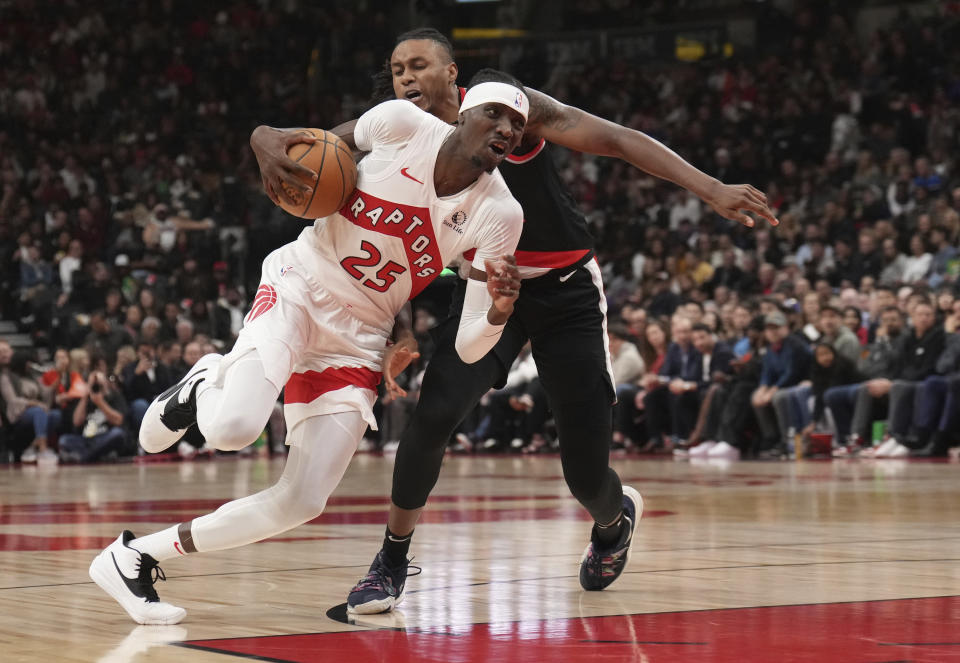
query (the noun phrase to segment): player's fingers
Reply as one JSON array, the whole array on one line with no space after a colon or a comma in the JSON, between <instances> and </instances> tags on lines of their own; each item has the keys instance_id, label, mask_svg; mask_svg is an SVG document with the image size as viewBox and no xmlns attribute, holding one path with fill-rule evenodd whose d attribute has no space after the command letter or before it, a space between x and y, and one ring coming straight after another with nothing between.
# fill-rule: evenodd
<instances>
[{"instance_id":1,"label":"player's fingers","mask_svg":"<svg viewBox=\"0 0 960 663\"><path fill-rule=\"evenodd\" d=\"M299 144L314 144L318 139L312 134L306 131L292 131L286 133L284 139L284 143L287 150L294 145Z\"/></svg>"},{"instance_id":2,"label":"player's fingers","mask_svg":"<svg viewBox=\"0 0 960 663\"><path fill-rule=\"evenodd\" d=\"M764 197L758 192L745 189L744 194L744 198L749 201L756 204L761 205L766 205L766 201Z\"/></svg>"},{"instance_id":3,"label":"player's fingers","mask_svg":"<svg viewBox=\"0 0 960 663\"><path fill-rule=\"evenodd\" d=\"M265 192L274 204L279 205L280 203L279 199L271 184L265 176L262 179Z\"/></svg>"},{"instance_id":4,"label":"player's fingers","mask_svg":"<svg viewBox=\"0 0 960 663\"><path fill-rule=\"evenodd\" d=\"M296 191L289 186L285 181L281 181L274 189L281 200L289 206L302 205L305 193L298 196Z\"/></svg>"},{"instance_id":5,"label":"player's fingers","mask_svg":"<svg viewBox=\"0 0 960 663\"><path fill-rule=\"evenodd\" d=\"M305 183L315 181L317 177L317 173L304 165L300 163L291 161L285 168L285 181L295 181L303 186L310 186Z\"/></svg>"},{"instance_id":6,"label":"player's fingers","mask_svg":"<svg viewBox=\"0 0 960 663\"><path fill-rule=\"evenodd\" d=\"M779 225L779 221L774 214L766 204L757 203L753 203L749 205L744 206L757 215L765 219L773 226Z\"/></svg>"},{"instance_id":7,"label":"player's fingers","mask_svg":"<svg viewBox=\"0 0 960 663\"><path fill-rule=\"evenodd\" d=\"M765 203L767 202L767 198L766 194L751 185L747 184L746 189L756 196L760 198L761 201Z\"/></svg>"},{"instance_id":8,"label":"player's fingers","mask_svg":"<svg viewBox=\"0 0 960 663\"><path fill-rule=\"evenodd\" d=\"M755 224L754 220L748 215L737 210L724 210L719 212L721 215L730 220L736 221L749 228L753 228Z\"/></svg>"},{"instance_id":9,"label":"player's fingers","mask_svg":"<svg viewBox=\"0 0 960 663\"><path fill-rule=\"evenodd\" d=\"M304 166L296 164L288 168L283 169L279 177L287 186L299 192L304 195L308 195L313 192L309 183L316 180L316 174L312 171Z\"/></svg>"},{"instance_id":10,"label":"player's fingers","mask_svg":"<svg viewBox=\"0 0 960 663\"><path fill-rule=\"evenodd\" d=\"M503 254L500 259L509 265L516 266L516 257L512 254Z\"/></svg>"},{"instance_id":11,"label":"player's fingers","mask_svg":"<svg viewBox=\"0 0 960 663\"><path fill-rule=\"evenodd\" d=\"M383 380L384 384L388 391L398 388L398 386L394 378L394 374L392 362L387 371L383 374Z\"/></svg>"}]
</instances>

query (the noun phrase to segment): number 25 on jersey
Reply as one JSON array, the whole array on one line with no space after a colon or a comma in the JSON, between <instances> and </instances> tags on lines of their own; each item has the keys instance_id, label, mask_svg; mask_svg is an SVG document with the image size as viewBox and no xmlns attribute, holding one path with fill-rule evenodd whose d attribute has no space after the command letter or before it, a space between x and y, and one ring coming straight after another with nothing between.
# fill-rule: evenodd
<instances>
[{"instance_id":1,"label":"number 25 on jersey","mask_svg":"<svg viewBox=\"0 0 960 663\"><path fill-rule=\"evenodd\" d=\"M379 264L383 258L379 249L369 241L362 240L360 250L366 255L358 256L350 256L342 260L340 264L351 276L373 290L381 293L386 292L395 281L397 276L405 272L405 267L393 261L389 260L378 269L373 277L369 277L358 268L363 267L373 267Z\"/></svg>"}]
</instances>

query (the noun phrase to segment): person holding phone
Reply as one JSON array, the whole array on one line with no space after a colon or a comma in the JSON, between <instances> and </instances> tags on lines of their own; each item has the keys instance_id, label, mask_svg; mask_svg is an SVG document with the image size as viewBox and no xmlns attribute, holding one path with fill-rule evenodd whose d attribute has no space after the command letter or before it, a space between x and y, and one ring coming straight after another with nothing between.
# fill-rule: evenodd
<instances>
[{"instance_id":1,"label":"person holding phone","mask_svg":"<svg viewBox=\"0 0 960 663\"><path fill-rule=\"evenodd\" d=\"M119 456L126 450L127 434L123 424L128 408L124 396L117 388L114 381L100 371L91 373L89 386L85 389L73 413L72 424L73 432L60 436L60 458L62 462L97 462L115 451Z\"/></svg>"}]
</instances>

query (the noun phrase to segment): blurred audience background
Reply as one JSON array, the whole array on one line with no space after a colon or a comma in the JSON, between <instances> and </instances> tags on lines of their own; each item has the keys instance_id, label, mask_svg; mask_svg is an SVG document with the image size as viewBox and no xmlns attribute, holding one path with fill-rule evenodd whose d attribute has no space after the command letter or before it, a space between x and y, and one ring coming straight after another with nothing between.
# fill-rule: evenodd
<instances>
[{"instance_id":1,"label":"blurred audience background","mask_svg":"<svg viewBox=\"0 0 960 663\"><path fill-rule=\"evenodd\" d=\"M83 462L137 456L136 433L147 405L207 352L228 350L240 328L266 252L295 237L304 223L276 208L264 194L247 138L256 125L331 127L367 109L372 79L402 29L428 23L453 34L464 82L479 66L498 66L568 103L651 135L724 183L749 182L764 190L782 223L750 229L724 220L691 194L619 161L560 151L560 170L595 237L609 302L609 327L618 398L614 446L627 451L728 458L813 454L942 455L960 442L960 300L960 180L955 162L960 140L960 10L955 2L912 3L697 0L640 3L617 0L548 3L514 2L486 10L501 29L528 28L522 38L503 40L451 30L475 15L451 2L377 3L248 0L210 5L182 1L95 3L0 0L0 321L1 446L6 460ZM490 393L451 442L458 451L546 452L555 447L549 406L537 381L535 364L526 352L516 362L506 388ZM422 356L401 379L411 395L378 407L382 432L365 440L364 449L391 449L414 405L419 377L430 357L429 326L445 315L450 276L440 279L415 302ZM255 449L282 453L284 431L279 413ZM187 459L208 451L195 430L175 451Z\"/></svg>"}]
</instances>

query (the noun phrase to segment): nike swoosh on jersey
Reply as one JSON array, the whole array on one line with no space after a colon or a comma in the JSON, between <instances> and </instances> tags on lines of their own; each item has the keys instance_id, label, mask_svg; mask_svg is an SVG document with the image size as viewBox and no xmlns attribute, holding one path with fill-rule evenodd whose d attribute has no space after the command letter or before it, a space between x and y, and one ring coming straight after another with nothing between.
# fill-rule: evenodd
<instances>
[{"instance_id":1,"label":"nike swoosh on jersey","mask_svg":"<svg viewBox=\"0 0 960 663\"><path fill-rule=\"evenodd\" d=\"M574 270L568 274L559 278L559 282L564 282L571 278L576 272L578 270Z\"/></svg>"},{"instance_id":2,"label":"nike swoosh on jersey","mask_svg":"<svg viewBox=\"0 0 960 663\"><path fill-rule=\"evenodd\" d=\"M416 178L411 175L407 172L408 169L409 168L405 167L401 169L400 174L418 183L423 184L423 182Z\"/></svg>"}]
</instances>

